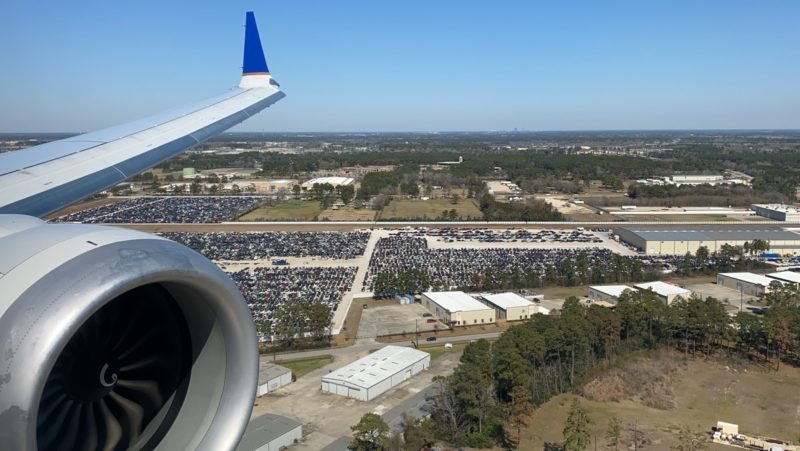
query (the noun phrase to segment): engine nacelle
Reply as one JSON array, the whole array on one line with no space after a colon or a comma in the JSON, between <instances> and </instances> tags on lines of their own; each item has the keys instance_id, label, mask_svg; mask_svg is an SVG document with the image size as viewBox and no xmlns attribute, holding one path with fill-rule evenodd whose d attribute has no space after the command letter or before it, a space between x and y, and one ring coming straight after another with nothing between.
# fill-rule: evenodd
<instances>
[{"instance_id":1,"label":"engine nacelle","mask_svg":"<svg viewBox=\"0 0 800 451\"><path fill-rule=\"evenodd\" d=\"M258 373L258 352L256 334L248 308L234 283L212 262L182 245L148 234L119 228L71 224L48 224L29 216L5 215L0 218L0 443L5 450L119 450L123 449L214 450L233 449L238 443L248 422L255 397Z\"/></svg>"}]
</instances>

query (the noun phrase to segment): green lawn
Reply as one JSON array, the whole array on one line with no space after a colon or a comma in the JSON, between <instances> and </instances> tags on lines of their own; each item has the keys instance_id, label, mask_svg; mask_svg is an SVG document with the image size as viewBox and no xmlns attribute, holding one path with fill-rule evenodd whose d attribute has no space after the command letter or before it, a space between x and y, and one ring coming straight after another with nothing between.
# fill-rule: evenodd
<instances>
[{"instance_id":1,"label":"green lawn","mask_svg":"<svg viewBox=\"0 0 800 451\"><path fill-rule=\"evenodd\" d=\"M333 355L323 355L325 356L288 360L274 362L287 368L291 369L295 377L298 378L310 372L333 362Z\"/></svg>"},{"instance_id":2,"label":"green lawn","mask_svg":"<svg viewBox=\"0 0 800 451\"><path fill-rule=\"evenodd\" d=\"M301 220L306 221L315 220L322 210L320 202L314 201L291 200L279 203L275 205L260 207L240 217L238 221L272 221L295 220Z\"/></svg>"},{"instance_id":3,"label":"green lawn","mask_svg":"<svg viewBox=\"0 0 800 451\"><path fill-rule=\"evenodd\" d=\"M431 345L433 346L420 345L419 350L427 352L431 355L431 360L434 360L438 358L447 353L459 353L463 351L467 344L468 343L457 343L453 344L452 348L447 348L443 345Z\"/></svg>"},{"instance_id":4,"label":"green lawn","mask_svg":"<svg viewBox=\"0 0 800 451\"><path fill-rule=\"evenodd\" d=\"M470 217L474 220L481 220L483 217L482 213L472 199L460 199L455 205L451 200L443 199L420 200L408 199L401 199L399 200L392 200L383 210L380 215L380 219L388 220L391 219L426 219L431 220L435 219L441 215L443 211L455 209L457 214L465 220Z\"/></svg>"}]
</instances>

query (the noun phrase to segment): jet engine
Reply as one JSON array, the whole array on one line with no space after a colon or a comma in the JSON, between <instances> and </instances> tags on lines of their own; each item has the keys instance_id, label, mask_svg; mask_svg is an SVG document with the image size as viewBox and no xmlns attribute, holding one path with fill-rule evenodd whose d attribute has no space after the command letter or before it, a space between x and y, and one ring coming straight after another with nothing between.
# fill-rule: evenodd
<instances>
[{"instance_id":1,"label":"jet engine","mask_svg":"<svg viewBox=\"0 0 800 451\"><path fill-rule=\"evenodd\" d=\"M258 371L258 353L256 335L247 305L233 282L214 264L189 248L153 235L120 228L73 224L48 224L30 216L6 215L0 221L0 443L3 449L24 450L232 450L238 443L249 420L255 396Z\"/></svg>"}]
</instances>

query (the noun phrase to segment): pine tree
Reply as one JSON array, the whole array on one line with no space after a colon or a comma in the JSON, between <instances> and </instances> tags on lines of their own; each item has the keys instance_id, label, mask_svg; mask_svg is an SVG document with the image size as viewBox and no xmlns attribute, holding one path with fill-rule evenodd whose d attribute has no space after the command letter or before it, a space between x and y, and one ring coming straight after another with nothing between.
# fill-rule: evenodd
<instances>
[{"instance_id":1,"label":"pine tree","mask_svg":"<svg viewBox=\"0 0 800 451\"><path fill-rule=\"evenodd\" d=\"M591 437L589 427L591 420L586 410L581 405L577 398L572 402L563 431L564 441L564 451L584 451L589 444Z\"/></svg>"}]
</instances>

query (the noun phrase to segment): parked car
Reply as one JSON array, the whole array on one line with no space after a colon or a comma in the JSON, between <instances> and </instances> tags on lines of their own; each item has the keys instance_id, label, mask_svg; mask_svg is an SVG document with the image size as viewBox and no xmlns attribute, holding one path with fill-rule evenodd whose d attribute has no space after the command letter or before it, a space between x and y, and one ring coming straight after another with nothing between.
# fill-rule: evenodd
<instances>
[{"instance_id":1,"label":"parked car","mask_svg":"<svg viewBox=\"0 0 800 451\"><path fill-rule=\"evenodd\" d=\"M436 323L437 321L436 319L432 318L431 318L427 320L427 323Z\"/></svg>"},{"instance_id":2,"label":"parked car","mask_svg":"<svg viewBox=\"0 0 800 451\"><path fill-rule=\"evenodd\" d=\"M431 342L436 341L437 339L437 337L433 336L426 338L426 341Z\"/></svg>"},{"instance_id":3,"label":"parked car","mask_svg":"<svg viewBox=\"0 0 800 451\"><path fill-rule=\"evenodd\" d=\"M423 313L422 316L425 317L431 317L434 316L430 313Z\"/></svg>"}]
</instances>

